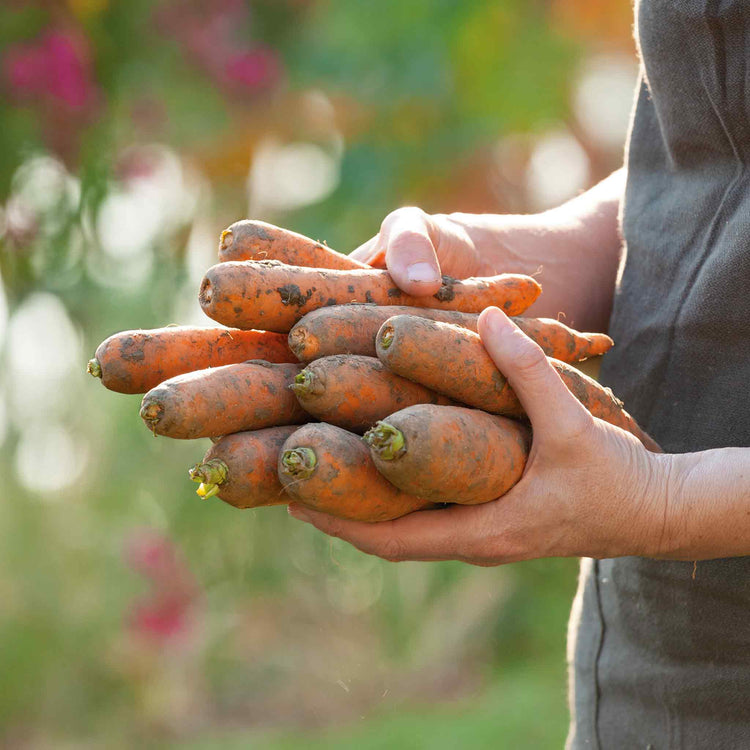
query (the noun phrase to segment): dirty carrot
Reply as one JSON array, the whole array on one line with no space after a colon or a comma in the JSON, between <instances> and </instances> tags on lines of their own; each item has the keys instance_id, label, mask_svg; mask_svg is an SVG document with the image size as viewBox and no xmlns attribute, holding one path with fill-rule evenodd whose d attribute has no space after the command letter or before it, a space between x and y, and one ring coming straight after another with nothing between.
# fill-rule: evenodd
<instances>
[{"instance_id":1,"label":"dirty carrot","mask_svg":"<svg viewBox=\"0 0 750 750\"><path fill-rule=\"evenodd\" d=\"M539 284L529 276L506 274L492 277L457 280L447 276L443 276L443 285L435 295L419 297L407 295L397 287L387 272L375 269L363 270L324 270L285 265L275 261L258 262L247 261L221 263L209 269L202 283L199 298L203 310L210 317L226 325L245 329L250 328L286 332L307 313L317 308L350 302L373 303L380 305L395 304L473 312L478 312L494 304L510 314L518 314L532 304L542 290Z\"/></svg>"},{"instance_id":2,"label":"dirty carrot","mask_svg":"<svg viewBox=\"0 0 750 750\"><path fill-rule=\"evenodd\" d=\"M424 508L435 507L429 501L402 492L386 480L375 468L367 447L357 435L330 424L312 423L303 426L289 437L282 448L278 463L278 475L289 497L311 508L343 518L371 522L390 520Z\"/></svg>"},{"instance_id":3,"label":"dirty carrot","mask_svg":"<svg viewBox=\"0 0 750 750\"><path fill-rule=\"evenodd\" d=\"M378 357L394 372L460 402L491 413L519 417L526 416L517 397L486 351L478 334L453 325L411 316L396 316L383 323L376 340ZM566 363L551 359L552 364L568 388L593 415L630 432L640 439L649 450L659 451L658 445L642 430L611 391Z\"/></svg>"},{"instance_id":4,"label":"dirty carrot","mask_svg":"<svg viewBox=\"0 0 750 750\"><path fill-rule=\"evenodd\" d=\"M406 314L454 324L476 332L479 314L403 306L344 305L319 308L305 315L289 332L289 347L300 361L307 362L327 355L346 353L376 356L375 337L380 327L389 317ZM542 347L546 355L565 362L572 362L603 354L612 346L612 340L603 333L581 333L556 320L516 317L514 321L522 330Z\"/></svg>"},{"instance_id":5,"label":"dirty carrot","mask_svg":"<svg viewBox=\"0 0 750 750\"><path fill-rule=\"evenodd\" d=\"M124 331L114 334L100 344L93 359L89 361L87 371L94 376L101 378L103 385L113 391L130 394L144 393L169 378L192 371L257 359L278 363L295 361L283 334L264 331L182 326L169 326L157 329Z\"/></svg>"},{"instance_id":6,"label":"dirty carrot","mask_svg":"<svg viewBox=\"0 0 750 750\"><path fill-rule=\"evenodd\" d=\"M377 358L354 355L335 355L319 359L309 364L295 378L291 388L306 411L318 419L360 434L395 411L414 404L451 404L450 400L418 384L401 377L387 369Z\"/></svg>"},{"instance_id":7,"label":"dirty carrot","mask_svg":"<svg viewBox=\"0 0 750 750\"><path fill-rule=\"evenodd\" d=\"M221 233L218 255L220 262L254 260L277 260L290 265L342 270L351 269L366 269L370 266L336 251L319 242L300 234L265 222L253 220L242 220L234 223Z\"/></svg>"},{"instance_id":8,"label":"dirty carrot","mask_svg":"<svg viewBox=\"0 0 750 750\"><path fill-rule=\"evenodd\" d=\"M375 466L393 484L405 492L415 493L434 502L447 502L463 504L476 504L496 499L506 493L522 477L528 454L531 433L526 426L510 419L463 407L421 404L402 409L379 422L365 434L364 440L369 446Z\"/></svg>"},{"instance_id":9,"label":"dirty carrot","mask_svg":"<svg viewBox=\"0 0 750 750\"><path fill-rule=\"evenodd\" d=\"M147 393L143 398L140 414L145 423L155 434L180 439L220 436L232 433L269 427L303 423L309 419L289 387L301 366L296 364L275 364L257 360L248 362L192 372L169 379Z\"/></svg>"},{"instance_id":10,"label":"dirty carrot","mask_svg":"<svg viewBox=\"0 0 750 750\"><path fill-rule=\"evenodd\" d=\"M232 506L239 508L250 508L288 503L288 499L278 478L277 467L279 453L286 439L298 428L294 426L280 426L226 435L217 441L208 451L202 461L189 470L190 479L201 483L196 491L201 498L208 498L215 495Z\"/></svg>"}]
</instances>

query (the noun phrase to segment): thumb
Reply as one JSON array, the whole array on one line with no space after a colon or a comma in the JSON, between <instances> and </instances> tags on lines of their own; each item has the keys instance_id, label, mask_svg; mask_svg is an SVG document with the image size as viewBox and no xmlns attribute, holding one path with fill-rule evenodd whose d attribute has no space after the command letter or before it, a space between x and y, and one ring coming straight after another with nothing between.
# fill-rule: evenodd
<instances>
[{"instance_id":1,"label":"thumb","mask_svg":"<svg viewBox=\"0 0 750 750\"><path fill-rule=\"evenodd\" d=\"M479 316L478 331L487 352L508 381L528 416L536 433L549 434L577 434L586 427L591 418L585 408L568 389L540 347L528 337L498 308L492 307L484 310Z\"/></svg>"},{"instance_id":2,"label":"thumb","mask_svg":"<svg viewBox=\"0 0 750 750\"><path fill-rule=\"evenodd\" d=\"M393 212L384 220L381 230L381 242L386 250L386 261L388 270L395 282L403 291L416 296L436 294L442 284L441 271L432 237L429 216L419 209L408 207Z\"/></svg>"}]
</instances>

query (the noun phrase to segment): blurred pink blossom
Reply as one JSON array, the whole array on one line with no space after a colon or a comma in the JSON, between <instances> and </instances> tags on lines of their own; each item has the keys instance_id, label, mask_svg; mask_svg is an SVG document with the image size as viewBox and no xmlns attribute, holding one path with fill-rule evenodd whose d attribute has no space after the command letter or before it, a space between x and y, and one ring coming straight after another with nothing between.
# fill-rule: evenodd
<instances>
[{"instance_id":1,"label":"blurred pink blossom","mask_svg":"<svg viewBox=\"0 0 750 750\"><path fill-rule=\"evenodd\" d=\"M126 547L125 560L130 567L150 583L149 593L132 603L127 618L128 625L132 632L149 640L155 640L163 643L189 634L193 628L199 596L198 585L173 542L167 537L151 529L144 529L133 534Z\"/></svg>"},{"instance_id":2,"label":"blurred pink blossom","mask_svg":"<svg viewBox=\"0 0 750 750\"><path fill-rule=\"evenodd\" d=\"M268 47L258 47L252 50L231 55L225 65L225 71L228 79L233 82L252 90L268 87L278 80L281 69L280 62L276 53Z\"/></svg>"},{"instance_id":3,"label":"blurred pink blossom","mask_svg":"<svg viewBox=\"0 0 750 750\"><path fill-rule=\"evenodd\" d=\"M48 30L29 43L10 45L3 56L2 63L3 74L13 94L22 99L31 99L41 96L47 96L63 104L71 110L82 110L93 104L97 96L87 44L84 38L70 31Z\"/></svg>"},{"instance_id":4,"label":"blurred pink blossom","mask_svg":"<svg viewBox=\"0 0 750 750\"><path fill-rule=\"evenodd\" d=\"M209 5L199 5L170 2L163 5L156 11L156 23L163 32L168 33L177 40L186 56L209 74L217 84L230 91L232 95L254 94L270 87L279 80L283 67L279 54L269 47L255 43L249 38L250 16L247 6L235 0L221 0Z\"/></svg>"}]
</instances>

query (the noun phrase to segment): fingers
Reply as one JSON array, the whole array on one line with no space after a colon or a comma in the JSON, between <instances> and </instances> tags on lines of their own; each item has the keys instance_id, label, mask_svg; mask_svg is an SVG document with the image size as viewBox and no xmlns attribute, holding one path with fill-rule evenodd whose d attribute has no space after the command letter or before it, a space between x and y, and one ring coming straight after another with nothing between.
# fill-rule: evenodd
<instances>
[{"instance_id":1,"label":"fingers","mask_svg":"<svg viewBox=\"0 0 750 750\"><path fill-rule=\"evenodd\" d=\"M325 533L343 539L364 552L392 561L419 560L462 560L478 564L488 564L492 562L482 553L486 546L488 505L468 506L452 506L438 510L420 511L395 520L377 523L367 523L342 519L304 507L296 503L290 503L288 512L295 518L308 522Z\"/></svg>"},{"instance_id":2,"label":"fingers","mask_svg":"<svg viewBox=\"0 0 750 750\"><path fill-rule=\"evenodd\" d=\"M349 257L365 263L369 263L371 259L379 254L378 244L380 237L377 235L361 245L349 254Z\"/></svg>"},{"instance_id":3,"label":"fingers","mask_svg":"<svg viewBox=\"0 0 750 750\"><path fill-rule=\"evenodd\" d=\"M433 236L434 232L429 215L417 208L409 207L398 209L387 216L383 222L379 234L369 240L352 252L350 257L378 268L387 268L395 282L403 291L416 296L430 295L438 291L442 283L442 277Z\"/></svg>"},{"instance_id":4,"label":"fingers","mask_svg":"<svg viewBox=\"0 0 750 750\"><path fill-rule=\"evenodd\" d=\"M586 410L567 388L538 345L529 338L498 308L492 307L484 310L479 316L478 331L485 347L500 371L504 374L520 401L531 421L535 434L556 435L564 438L581 432L593 421Z\"/></svg>"},{"instance_id":5,"label":"fingers","mask_svg":"<svg viewBox=\"0 0 750 750\"><path fill-rule=\"evenodd\" d=\"M435 294L442 284L440 267L430 231L430 220L427 214L416 208L402 208L390 214L383 223L381 230L381 239L386 249L386 261L389 272L399 287L408 293L417 296Z\"/></svg>"}]
</instances>

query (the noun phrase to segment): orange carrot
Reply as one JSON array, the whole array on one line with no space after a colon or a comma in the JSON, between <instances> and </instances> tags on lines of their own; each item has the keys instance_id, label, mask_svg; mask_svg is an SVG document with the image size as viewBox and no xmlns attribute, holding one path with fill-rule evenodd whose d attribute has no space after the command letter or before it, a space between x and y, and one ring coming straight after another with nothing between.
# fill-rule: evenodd
<instances>
[{"instance_id":1,"label":"orange carrot","mask_svg":"<svg viewBox=\"0 0 750 750\"><path fill-rule=\"evenodd\" d=\"M140 413L145 423L155 434L182 439L217 436L269 427L303 423L309 418L288 388L301 366L294 364L272 364L258 360L188 373L165 381L144 396Z\"/></svg>"},{"instance_id":2,"label":"orange carrot","mask_svg":"<svg viewBox=\"0 0 750 750\"><path fill-rule=\"evenodd\" d=\"M101 378L103 385L113 391L130 394L144 393L165 380L191 371L257 359L278 363L295 361L283 334L264 331L180 326L170 326L149 330L130 330L114 334L100 344L93 359L89 361L87 371L94 376Z\"/></svg>"},{"instance_id":3,"label":"orange carrot","mask_svg":"<svg viewBox=\"0 0 750 750\"><path fill-rule=\"evenodd\" d=\"M420 404L403 409L389 416L367 432L363 438L369 446L375 466L391 483L405 492L419 495L434 502L447 502L463 504L476 504L493 500L505 494L522 476L528 455L531 432L523 425L510 419L463 407Z\"/></svg>"},{"instance_id":4,"label":"orange carrot","mask_svg":"<svg viewBox=\"0 0 750 750\"><path fill-rule=\"evenodd\" d=\"M354 434L330 424L316 423L303 426L289 437L282 448L278 464L279 477L289 496L306 506L343 518L372 522L390 520L424 508L434 507L429 501L402 492L389 483L375 468L366 445Z\"/></svg>"},{"instance_id":5,"label":"orange carrot","mask_svg":"<svg viewBox=\"0 0 750 750\"><path fill-rule=\"evenodd\" d=\"M296 376L291 388L306 411L318 419L360 434L398 409L415 404L451 404L450 400L391 372L375 357L334 355L313 361Z\"/></svg>"},{"instance_id":6,"label":"orange carrot","mask_svg":"<svg viewBox=\"0 0 750 750\"><path fill-rule=\"evenodd\" d=\"M460 326L476 332L479 314L401 306L353 305L340 305L316 309L308 313L292 328L289 334L289 346L300 361L307 362L326 356L345 353L376 356L375 337L381 325L390 317L397 315L413 315ZM547 355L561 361L572 362L603 354L612 346L612 340L603 333L580 333L556 320L517 317L513 320L523 331L540 345Z\"/></svg>"},{"instance_id":7,"label":"orange carrot","mask_svg":"<svg viewBox=\"0 0 750 750\"><path fill-rule=\"evenodd\" d=\"M277 469L278 456L285 441L298 428L294 426L281 426L227 435L218 440L208 451L201 462L195 465L189 472L191 479L201 483L197 492L203 499L217 495L220 499L237 508L250 508L282 504L286 504L288 499L279 480Z\"/></svg>"},{"instance_id":8,"label":"orange carrot","mask_svg":"<svg viewBox=\"0 0 750 750\"><path fill-rule=\"evenodd\" d=\"M334 250L305 236L277 226L256 220L242 220L236 222L222 232L219 245L219 258L220 262L254 260L277 260L290 265L342 270L351 269L367 269L369 266Z\"/></svg>"},{"instance_id":9,"label":"orange carrot","mask_svg":"<svg viewBox=\"0 0 750 750\"><path fill-rule=\"evenodd\" d=\"M376 340L378 357L394 372L462 403L496 414L524 417L523 409L515 394L486 351L478 334L453 325L410 316L396 316L383 323ZM641 429L610 391L568 364L552 359L551 362L568 388L593 415L629 431L641 440L649 450L659 451L658 445Z\"/></svg>"},{"instance_id":10,"label":"orange carrot","mask_svg":"<svg viewBox=\"0 0 750 750\"><path fill-rule=\"evenodd\" d=\"M210 317L224 324L240 328L258 328L287 333L297 321L313 309L348 302L369 302L381 305L396 304L474 312L479 312L487 306L496 305L510 314L518 314L528 307L539 295L541 288L535 280L527 276L506 274L492 277L457 280L444 276L443 285L436 295L422 297L413 297L404 293L396 286L387 272L375 269L342 271L313 269L286 265L273 261L261 262L224 262L209 269L202 283L199 298L204 311Z\"/></svg>"}]
</instances>

